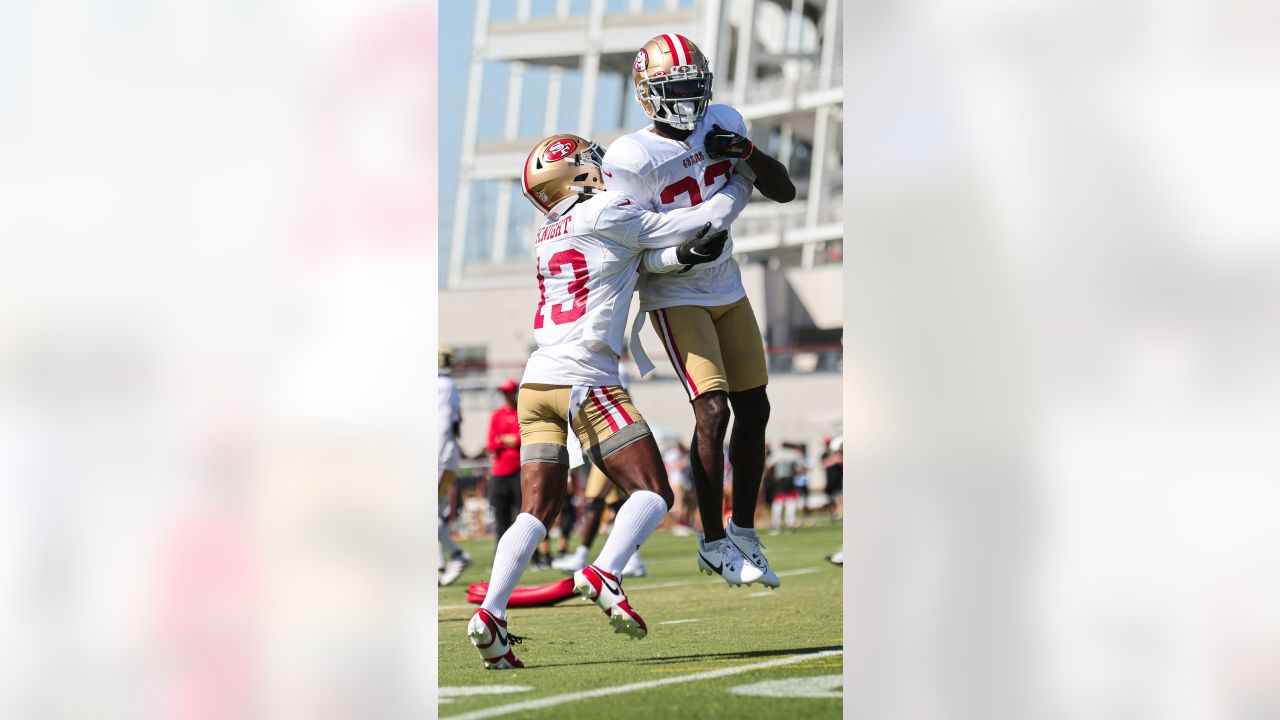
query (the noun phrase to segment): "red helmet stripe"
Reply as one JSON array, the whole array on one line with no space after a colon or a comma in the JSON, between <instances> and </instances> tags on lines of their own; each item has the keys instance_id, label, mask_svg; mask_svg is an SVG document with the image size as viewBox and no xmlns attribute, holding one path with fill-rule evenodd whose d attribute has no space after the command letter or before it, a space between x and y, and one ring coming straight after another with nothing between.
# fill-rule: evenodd
<instances>
[{"instance_id":1,"label":"red helmet stripe","mask_svg":"<svg viewBox=\"0 0 1280 720\"><path fill-rule=\"evenodd\" d=\"M685 64L692 64L692 58L687 39L681 35L675 36L679 39L685 56Z\"/></svg>"},{"instance_id":2,"label":"red helmet stripe","mask_svg":"<svg viewBox=\"0 0 1280 720\"><path fill-rule=\"evenodd\" d=\"M672 57L675 65L683 65L688 63L681 61L680 56L676 48L675 44L670 35L664 34L662 37L668 47L669 53Z\"/></svg>"}]
</instances>

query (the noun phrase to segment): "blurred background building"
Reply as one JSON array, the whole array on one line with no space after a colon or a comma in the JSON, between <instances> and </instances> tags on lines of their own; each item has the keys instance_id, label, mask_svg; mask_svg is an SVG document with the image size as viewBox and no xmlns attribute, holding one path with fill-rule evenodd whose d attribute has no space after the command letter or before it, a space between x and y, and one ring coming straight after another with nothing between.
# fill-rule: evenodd
<instances>
[{"instance_id":1,"label":"blurred background building","mask_svg":"<svg viewBox=\"0 0 1280 720\"><path fill-rule=\"evenodd\" d=\"M518 171L531 146L548 134L571 131L607 144L649 123L634 98L631 69L637 49L658 33L677 33L689 37L708 55L714 75L714 101L735 106L747 121L753 141L786 164L798 189L798 199L783 206L756 196L734 225L735 253L769 351L774 408L770 437L816 443L825 435L837 435L841 420L843 87L840 3L826 0L481 0L441 6L441 239L439 340L455 350L455 376L464 397L463 449L473 454L483 447L484 419L500 399L493 389L503 377L519 377L534 343L530 316L538 300L529 242L541 218L520 192ZM658 369L632 390L650 423L685 439L692 431L692 413L667 363L658 361ZM647 329L642 340L651 358L663 357L657 338Z\"/></svg>"}]
</instances>

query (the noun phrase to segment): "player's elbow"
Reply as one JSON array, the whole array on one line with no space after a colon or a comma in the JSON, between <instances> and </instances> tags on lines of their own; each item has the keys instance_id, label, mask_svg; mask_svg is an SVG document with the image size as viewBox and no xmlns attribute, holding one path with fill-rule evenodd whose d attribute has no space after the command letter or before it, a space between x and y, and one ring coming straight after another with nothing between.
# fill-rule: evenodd
<instances>
[{"instance_id":1,"label":"player's elbow","mask_svg":"<svg viewBox=\"0 0 1280 720\"><path fill-rule=\"evenodd\" d=\"M788 203L795 199L796 195L796 189L789 177L783 176L784 177L774 178L766 183L757 183L756 187L765 197L772 201L779 203Z\"/></svg>"},{"instance_id":2,"label":"player's elbow","mask_svg":"<svg viewBox=\"0 0 1280 720\"><path fill-rule=\"evenodd\" d=\"M794 184L789 179L785 179L778 183L773 200L779 203L788 203L792 201L796 198L796 189Z\"/></svg>"}]
</instances>

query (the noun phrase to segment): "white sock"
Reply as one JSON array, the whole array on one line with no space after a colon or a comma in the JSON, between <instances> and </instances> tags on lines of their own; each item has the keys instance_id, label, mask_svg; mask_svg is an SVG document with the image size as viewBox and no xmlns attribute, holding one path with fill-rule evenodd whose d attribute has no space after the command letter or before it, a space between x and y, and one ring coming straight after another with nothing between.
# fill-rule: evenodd
<instances>
[{"instance_id":1,"label":"white sock","mask_svg":"<svg viewBox=\"0 0 1280 720\"><path fill-rule=\"evenodd\" d=\"M797 501L794 499L788 499L785 501L786 521L789 528L796 528L797 508Z\"/></svg>"},{"instance_id":2,"label":"white sock","mask_svg":"<svg viewBox=\"0 0 1280 720\"><path fill-rule=\"evenodd\" d=\"M772 529L776 531L781 529L783 504L781 500L775 500L771 507Z\"/></svg>"},{"instance_id":3,"label":"white sock","mask_svg":"<svg viewBox=\"0 0 1280 720\"><path fill-rule=\"evenodd\" d=\"M451 557L458 549L457 545L453 542L449 534L446 523L442 518L438 518L438 535L440 551L440 559L439 566L442 567L446 564L446 560Z\"/></svg>"},{"instance_id":4,"label":"white sock","mask_svg":"<svg viewBox=\"0 0 1280 720\"><path fill-rule=\"evenodd\" d=\"M589 548L585 545L579 545L575 553L575 560L584 562L587 558L589 552Z\"/></svg>"},{"instance_id":5,"label":"white sock","mask_svg":"<svg viewBox=\"0 0 1280 720\"><path fill-rule=\"evenodd\" d=\"M606 572L616 576L620 573L629 558L652 533L660 523L667 510L666 502L656 493L642 490L632 494L624 503L618 512L613 525L613 529L600 553L596 558L595 565Z\"/></svg>"},{"instance_id":6,"label":"white sock","mask_svg":"<svg viewBox=\"0 0 1280 720\"><path fill-rule=\"evenodd\" d=\"M546 536L546 528L531 514L521 512L503 535L497 546L489 586L481 607L501 619L506 619L505 609L510 596L539 543Z\"/></svg>"},{"instance_id":7,"label":"white sock","mask_svg":"<svg viewBox=\"0 0 1280 720\"><path fill-rule=\"evenodd\" d=\"M755 527L747 528L738 526L731 518L726 529L737 536L758 537Z\"/></svg>"}]
</instances>

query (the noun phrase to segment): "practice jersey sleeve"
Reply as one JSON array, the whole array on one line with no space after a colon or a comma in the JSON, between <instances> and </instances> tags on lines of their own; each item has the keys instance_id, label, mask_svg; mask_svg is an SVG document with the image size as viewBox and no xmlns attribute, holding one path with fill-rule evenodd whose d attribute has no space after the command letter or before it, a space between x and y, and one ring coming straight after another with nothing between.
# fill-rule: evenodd
<instances>
[{"instance_id":1,"label":"practice jersey sleeve","mask_svg":"<svg viewBox=\"0 0 1280 720\"><path fill-rule=\"evenodd\" d=\"M736 109L728 105L716 104L709 107L708 111L712 116L713 124L718 124L723 128L749 138L748 130L744 119Z\"/></svg>"},{"instance_id":2,"label":"practice jersey sleeve","mask_svg":"<svg viewBox=\"0 0 1280 720\"><path fill-rule=\"evenodd\" d=\"M644 209L652 210L657 208L653 204L653 195L645 177L632 171L616 165L610 165L607 157L601 169L606 173L605 181L607 189L628 195Z\"/></svg>"},{"instance_id":3,"label":"practice jersey sleeve","mask_svg":"<svg viewBox=\"0 0 1280 720\"><path fill-rule=\"evenodd\" d=\"M728 226L746 205L750 197L752 187L747 178L735 175L728 185L720 192L698 205L690 208L679 208L663 213L651 212L637 208L623 207L617 209L632 210L618 220L618 225L625 230L624 240L628 245L641 250L672 247L693 236L707 223L711 223L713 232Z\"/></svg>"}]
</instances>

